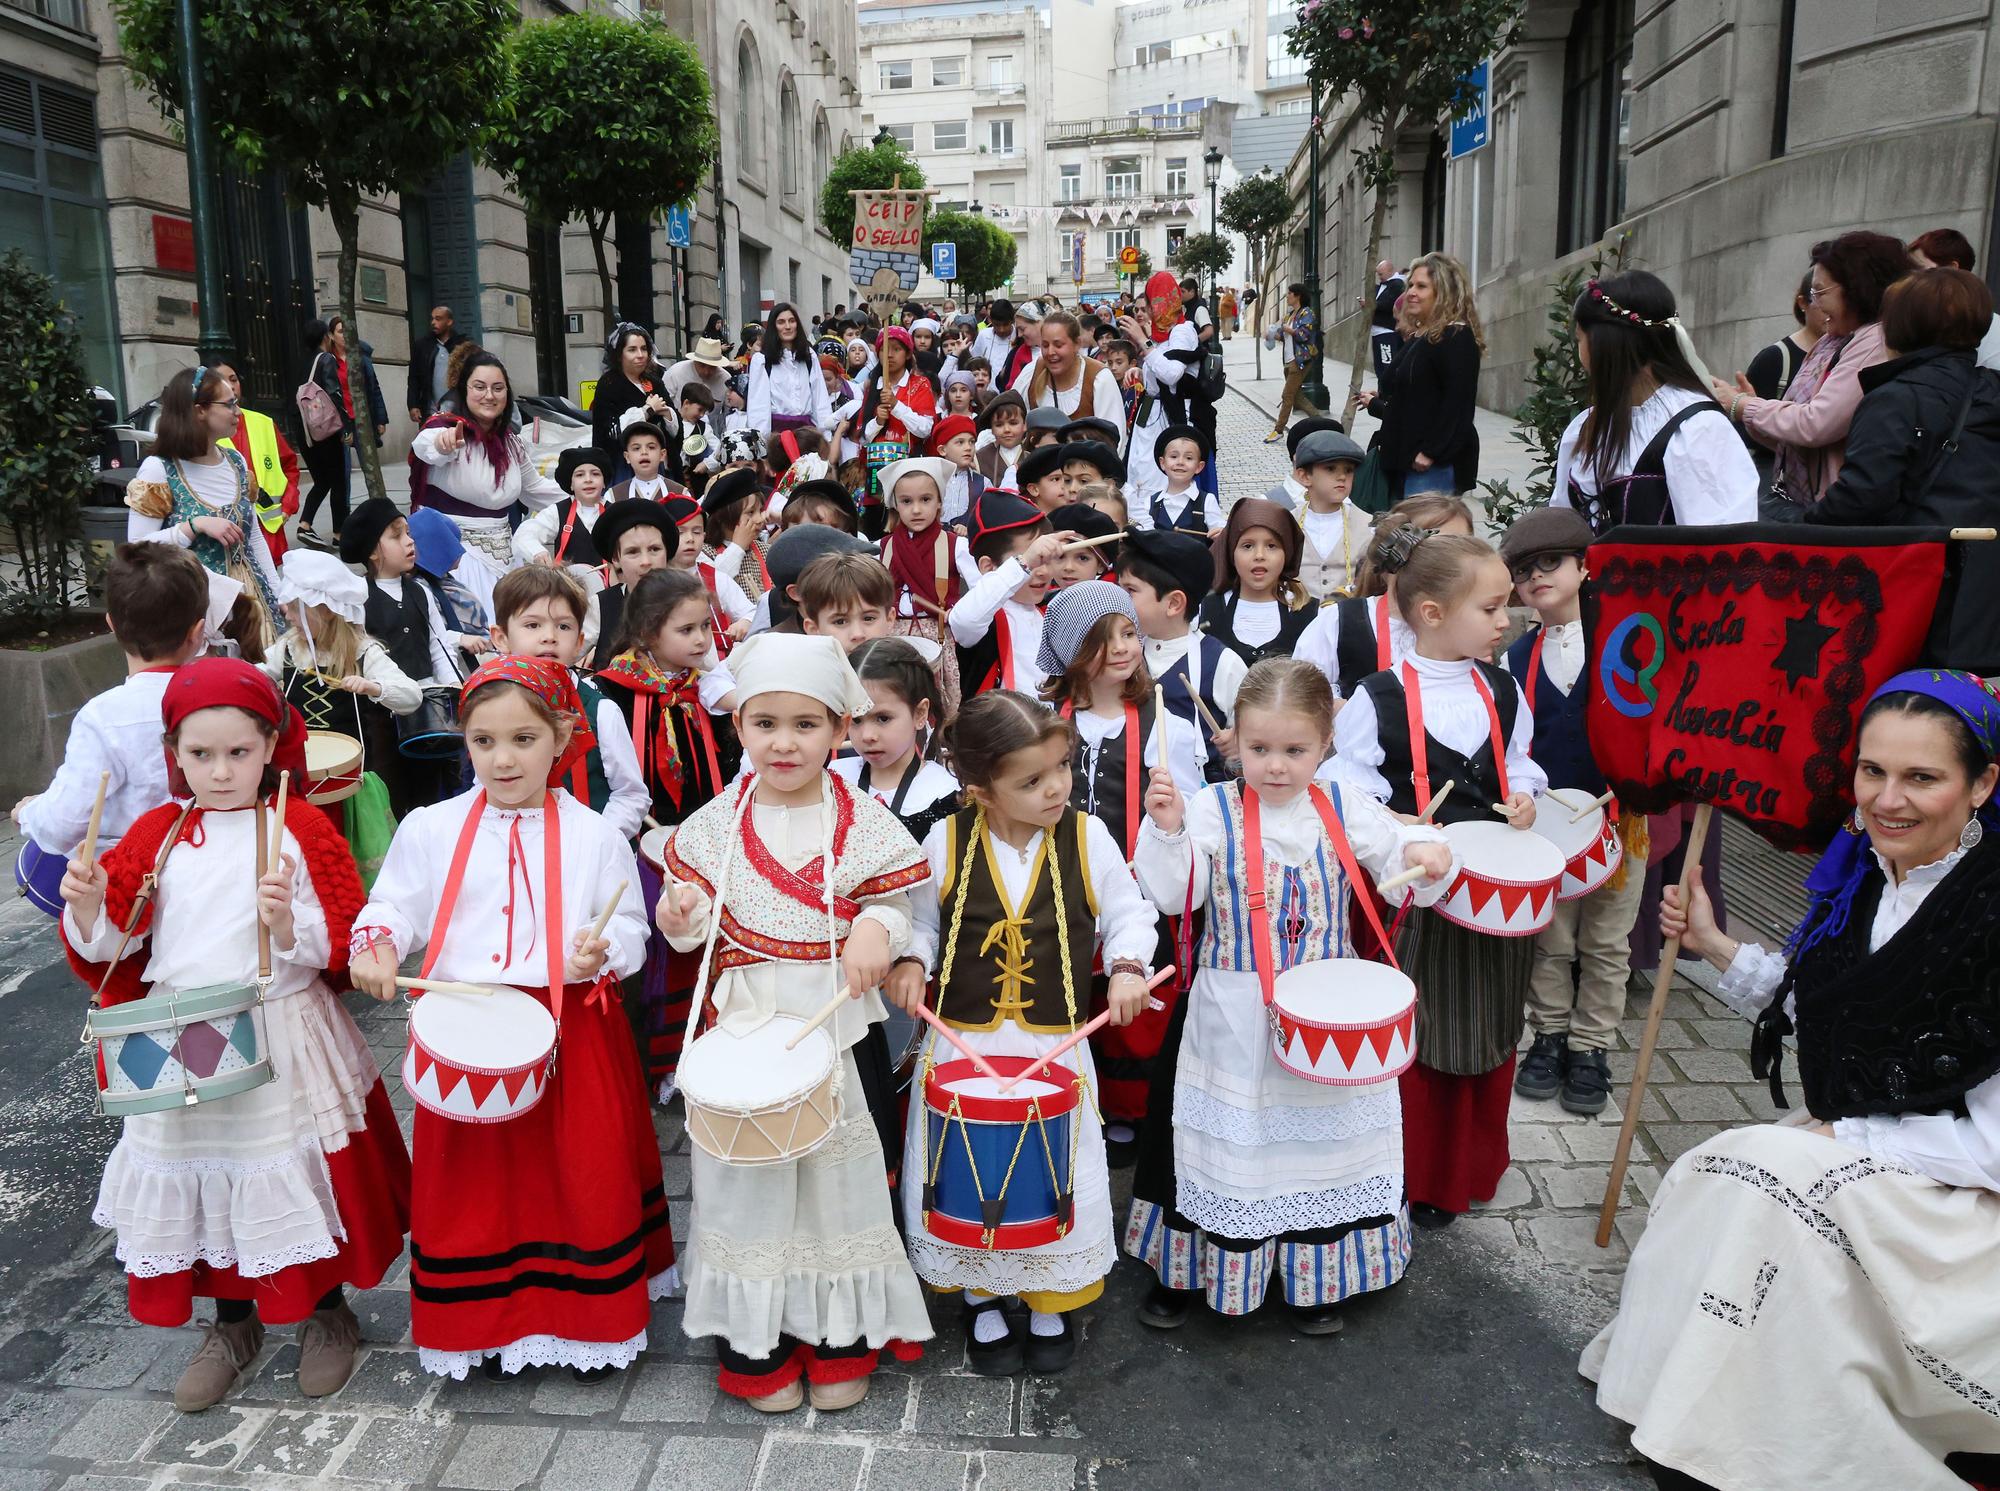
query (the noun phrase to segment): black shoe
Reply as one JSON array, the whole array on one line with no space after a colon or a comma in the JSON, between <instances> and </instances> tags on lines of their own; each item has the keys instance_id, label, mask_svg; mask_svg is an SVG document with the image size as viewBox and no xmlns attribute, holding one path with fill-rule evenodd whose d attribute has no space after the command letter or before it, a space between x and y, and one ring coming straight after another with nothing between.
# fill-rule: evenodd
<instances>
[{"instance_id":1,"label":"black shoe","mask_svg":"<svg viewBox=\"0 0 2000 1491\"><path fill-rule=\"evenodd\" d=\"M1041 1336L1029 1331L1026 1338L1025 1359L1026 1370L1032 1375L1052 1375L1062 1372L1074 1358L1076 1346L1076 1333L1068 1314L1061 1315L1062 1331L1058 1336Z\"/></svg>"},{"instance_id":2,"label":"black shoe","mask_svg":"<svg viewBox=\"0 0 2000 1491\"><path fill-rule=\"evenodd\" d=\"M1456 1220L1457 1214L1427 1203L1413 1203L1410 1209L1413 1222L1417 1227L1429 1230L1438 1230L1449 1226Z\"/></svg>"},{"instance_id":3,"label":"black shoe","mask_svg":"<svg viewBox=\"0 0 2000 1491\"><path fill-rule=\"evenodd\" d=\"M1156 1329L1174 1329L1186 1323L1193 1302L1201 1291L1177 1289L1156 1282L1136 1312L1140 1323Z\"/></svg>"},{"instance_id":4,"label":"black shoe","mask_svg":"<svg viewBox=\"0 0 2000 1491\"><path fill-rule=\"evenodd\" d=\"M1286 1306L1293 1328L1302 1334L1310 1336L1326 1336L1340 1333L1344 1326L1341 1310L1337 1303L1317 1306Z\"/></svg>"},{"instance_id":5,"label":"black shoe","mask_svg":"<svg viewBox=\"0 0 2000 1491\"><path fill-rule=\"evenodd\" d=\"M482 1375L489 1381L497 1382L508 1381L519 1374L505 1370L500 1356L496 1354L484 1357L481 1362Z\"/></svg>"},{"instance_id":6,"label":"black shoe","mask_svg":"<svg viewBox=\"0 0 2000 1491\"><path fill-rule=\"evenodd\" d=\"M609 1365L605 1365L592 1368L572 1367L568 1368L569 1374L575 1381L586 1384L600 1382L608 1379L620 1369Z\"/></svg>"},{"instance_id":7,"label":"black shoe","mask_svg":"<svg viewBox=\"0 0 2000 1491\"><path fill-rule=\"evenodd\" d=\"M1560 1102L1563 1110L1580 1115L1595 1115L1607 1106L1612 1080L1607 1056L1602 1050L1580 1049L1571 1053L1561 1089Z\"/></svg>"},{"instance_id":8,"label":"black shoe","mask_svg":"<svg viewBox=\"0 0 2000 1491\"><path fill-rule=\"evenodd\" d=\"M1007 1316L1004 1311L1004 1301L997 1298L974 1306L968 1305L964 1313L967 1367L977 1375L996 1377L1013 1375L1021 1371L1024 1363L1026 1330L1024 1323ZM982 1342L977 1339L974 1328L977 1316L989 1311L1001 1312L1008 1325L1007 1333L992 1341Z\"/></svg>"},{"instance_id":9,"label":"black shoe","mask_svg":"<svg viewBox=\"0 0 2000 1491\"><path fill-rule=\"evenodd\" d=\"M1544 1100L1555 1096L1564 1088L1565 1074L1571 1059L1566 1032L1537 1034L1528 1053L1522 1060L1518 1068L1514 1086L1516 1092L1529 1099Z\"/></svg>"},{"instance_id":10,"label":"black shoe","mask_svg":"<svg viewBox=\"0 0 2000 1491\"><path fill-rule=\"evenodd\" d=\"M1137 1135L1130 1124L1112 1123L1106 1125L1104 1130L1107 1167L1113 1171L1129 1168L1136 1163ZM1113 1137L1113 1129L1122 1129L1127 1131L1131 1137Z\"/></svg>"}]
</instances>

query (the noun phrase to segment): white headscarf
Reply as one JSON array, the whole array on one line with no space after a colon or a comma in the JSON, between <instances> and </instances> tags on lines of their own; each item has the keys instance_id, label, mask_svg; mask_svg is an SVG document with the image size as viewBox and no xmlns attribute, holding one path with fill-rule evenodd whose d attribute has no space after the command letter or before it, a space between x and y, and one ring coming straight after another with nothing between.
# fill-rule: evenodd
<instances>
[{"instance_id":1,"label":"white headscarf","mask_svg":"<svg viewBox=\"0 0 2000 1491\"><path fill-rule=\"evenodd\" d=\"M751 636L731 650L728 662L740 708L761 694L783 692L799 694L823 702L837 717L858 718L873 708L872 699L849 664L838 642L832 637L763 632Z\"/></svg>"},{"instance_id":2,"label":"white headscarf","mask_svg":"<svg viewBox=\"0 0 2000 1491\"><path fill-rule=\"evenodd\" d=\"M941 500L957 468L946 459L939 457L909 457L889 463L880 471L880 489L886 499L892 501L896 484L905 475L919 473L929 475L935 482Z\"/></svg>"}]
</instances>

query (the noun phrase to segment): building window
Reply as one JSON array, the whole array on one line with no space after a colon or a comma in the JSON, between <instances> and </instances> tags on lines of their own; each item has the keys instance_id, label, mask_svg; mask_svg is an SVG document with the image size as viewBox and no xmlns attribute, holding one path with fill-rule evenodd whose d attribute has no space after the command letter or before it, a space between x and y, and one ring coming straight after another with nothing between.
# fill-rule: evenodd
<instances>
[{"instance_id":1,"label":"building window","mask_svg":"<svg viewBox=\"0 0 2000 1491\"><path fill-rule=\"evenodd\" d=\"M1185 156L1165 159L1164 190L1170 194L1180 194L1188 191L1188 161Z\"/></svg>"},{"instance_id":2,"label":"building window","mask_svg":"<svg viewBox=\"0 0 2000 1491\"><path fill-rule=\"evenodd\" d=\"M1112 198L1126 198L1138 196L1141 189L1141 163L1137 157L1108 158L1104 163L1104 191L1106 196Z\"/></svg>"},{"instance_id":3,"label":"building window","mask_svg":"<svg viewBox=\"0 0 2000 1491\"><path fill-rule=\"evenodd\" d=\"M822 111L816 119L814 135L812 192L816 199L824 187L829 172L832 152L830 128Z\"/></svg>"},{"instance_id":4,"label":"building window","mask_svg":"<svg viewBox=\"0 0 2000 1491\"><path fill-rule=\"evenodd\" d=\"M1016 153L1014 120L994 120L989 122L989 149L992 154L1002 156L1012 156Z\"/></svg>"},{"instance_id":5,"label":"building window","mask_svg":"<svg viewBox=\"0 0 2000 1491\"><path fill-rule=\"evenodd\" d=\"M988 83L990 87L997 88L1010 87L1013 83L1013 56L1004 54L990 57L988 61Z\"/></svg>"},{"instance_id":6,"label":"building window","mask_svg":"<svg viewBox=\"0 0 2000 1491\"><path fill-rule=\"evenodd\" d=\"M880 67L881 88L886 91L908 90L914 86L913 62L907 60L882 63Z\"/></svg>"},{"instance_id":7,"label":"building window","mask_svg":"<svg viewBox=\"0 0 2000 1491\"><path fill-rule=\"evenodd\" d=\"M968 135L966 120L938 121L933 124L933 149L937 151L958 151L967 148Z\"/></svg>"},{"instance_id":8,"label":"building window","mask_svg":"<svg viewBox=\"0 0 2000 1491\"><path fill-rule=\"evenodd\" d=\"M1166 251L1169 262L1177 257L1188 235L1186 226L1169 226L1166 231Z\"/></svg>"},{"instance_id":9,"label":"building window","mask_svg":"<svg viewBox=\"0 0 2000 1491\"><path fill-rule=\"evenodd\" d=\"M1598 239L1623 216L1629 146L1630 73L1633 39L1633 0L1593 0L1578 15L1570 30L1565 61L1561 180L1564 184L1559 223L1559 252L1568 253Z\"/></svg>"},{"instance_id":10,"label":"building window","mask_svg":"<svg viewBox=\"0 0 2000 1491\"><path fill-rule=\"evenodd\" d=\"M758 62L753 44L747 34L739 44L737 64L737 93L735 103L736 131L739 155L738 172L761 176L765 164L756 105L761 95Z\"/></svg>"},{"instance_id":11,"label":"building window","mask_svg":"<svg viewBox=\"0 0 2000 1491\"><path fill-rule=\"evenodd\" d=\"M1275 116L1295 116L1304 115L1309 112L1310 99L1305 98L1297 98L1279 101L1271 111Z\"/></svg>"},{"instance_id":12,"label":"building window","mask_svg":"<svg viewBox=\"0 0 2000 1491\"><path fill-rule=\"evenodd\" d=\"M1058 193L1058 201L1071 202L1080 200L1083 194L1082 169L1081 164L1068 164L1059 166Z\"/></svg>"},{"instance_id":13,"label":"building window","mask_svg":"<svg viewBox=\"0 0 2000 1491\"><path fill-rule=\"evenodd\" d=\"M1073 274L1078 242L1086 236L1082 230L1059 232L1058 271L1067 274Z\"/></svg>"},{"instance_id":14,"label":"building window","mask_svg":"<svg viewBox=\"0 0 2000 1491\"><path fill-rule=\"evenodd\" d=\"M963 59L957 57L933 59L931 63L931 82L933 87L954 87L961 86L963 82Z\"/></svg>"},{"instance_id":15,"label":"building window","mask_svg":"<svg viewBox=\"0 0 2000 1491\"><path fill-rule=\"evenodd\" d=\"M914 151L914 124L891 124L884 126L905 152Z\"/></svg>"},{"instance_id":16,"label":"building window","mask_svg":"<svg viewBox=\"0 0 2000 1491\"><path fill-rule=\"evenodd\" d=\"M1127 247L1140 248L1141 230L1137 228L1109 229L1104 235L1104 255L1106 263L1113 264L1117 262L1120 251Z\"/></svg>"},{"instance_id":17,"label":"building window","mask_svg":"<svg viewBox=\"0 0 2000 1491\"><path fill-rule=\"evenodd\" d=\"M781 162L781 181L784 195L795 198L802 191L803 145L799 100L794 80L788 75L782 80L780 100Z\"/></svg>"},{"instance_id":18,"label":"building window","mask_svg":"<svg viewBox=\"0 0 2000 1491\"><path fill-rule=\"evenodd\" d=\"M1285 15L1285 31L1267 35L1266 80L1271 83L1304 79L1306 75L1305 60L1291 54L1287 47L1292 16L1288 11Z\"/></svg>"}]
</instances>

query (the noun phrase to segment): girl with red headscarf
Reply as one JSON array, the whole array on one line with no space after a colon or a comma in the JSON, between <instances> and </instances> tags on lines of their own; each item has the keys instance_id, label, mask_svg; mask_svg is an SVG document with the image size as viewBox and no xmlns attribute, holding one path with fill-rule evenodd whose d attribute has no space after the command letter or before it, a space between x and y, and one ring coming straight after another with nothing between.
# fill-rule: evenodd
<instances>
[{"instance_id":1,"label":"girl with red headscarf","mask_svg":"<svg viewBox=\"0 0 2000 1491\"><path fill-rule=\"evenodd\" d=\"M649 1302L676 1287L660 1161L632 1040L618 1005L618 980L639 970L647 930L632 851L617 831L558 785L595 738L568 670L547 659L512 654L482 664L462 686L460 717L478 786L404 819L352 936L355 985L380 1000L396 997L395 972L402 958L422 949L424 977L514 987L550 1010L556 1025L556 1058L539 1101L503 1121L467 1122L419 1106L414 1125L415 1172L410 1279L412 1332L426 1370L462 1379L476 1365L495 1378L531 1366L566 1365L581 1378L625 1367L646 1347ZM494 1001L494 1029L504 1029L504 1002Z\"/></svg>"},{"instance_id":2,"label":"girl with red headscarf","mask_svg":"<svg viewBox=\"0 0 2000 1491\"><path fill-rule=\"evenodd\" d=\"M257 997L258 1007L150 1038L134 1033L97 1072L101 1090L129 1098L146 1089L179 1095L176 1060L192 1079L236 1091L129 1116L104 1173L93 1219L116 1230L134 1319L167 1328L187 1323L196 1296L215 1299L216 1317L174 1390L181 1411L199 1412L219 1402L262 1347L265 1323L301 1323L298 1385L308 1398L336 1392L353 1372L360 1330L342 1288L373 1288L401 1254L409 1207L410 1161L372 1055L332 987L345 981L350 925L364 898L352 856L329 819L293 791L280 830L272 810L281 771L303 786L305 725L268 678L240 659L206 659L183 665L168 684L161 705L174 801L141 816L122 840L95 863L72 861L63 882L63 933L71 964L103 1007L227 986ZM269 1063L270 1078L245 1087L259 1057Z\"/></svg>"},{"instance_id":3,"label":"girl with red headscarf","mask_svg":"<svg viewBox=\"0 0 2000 1491\"><path fill-rule=\"evenodd\" d=\"M877 350L882 362L864 392L860 416L869 472L869 485L862 498L864 533L879 539L886 525L885 496L878 475L884 467L918 452L932 432L936 417L935 392L929 380L915 368L916 346L909 331L892 325L882 332Z\"/></svg>"}]
</instances>

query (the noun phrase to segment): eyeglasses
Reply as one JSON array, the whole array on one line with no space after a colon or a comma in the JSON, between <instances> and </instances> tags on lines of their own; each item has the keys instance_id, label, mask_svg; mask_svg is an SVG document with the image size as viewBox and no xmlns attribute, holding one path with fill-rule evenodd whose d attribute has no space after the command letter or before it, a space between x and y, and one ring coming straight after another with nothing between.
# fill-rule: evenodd
<instances>
[{"instance_id":1,"label":"eyeglasses","mask_svg":"<svg viewBox=\"0 0 2000 1491\"><path fill-rule=\"evenodd\" d=\"M1515 584L1521 584L1536 576L1553 573L1565 562L1572 558L1582 559L1581 554L1564 553L1542 553L1521 564L1510 567L1510 577Z\"/></svg>"},{"instance_id":2,"label":"eyeglasses","mask_svg":"<svg viewBox=\"0 0 2000 1491\"><path fill-rule=\"evenodd\" d=\"M231 399L225 400L209 400L203 407L217 407L233 411L240 411L240 399Z\"/></svg>"},{"instance_id":3,"label":"eyeglasses","mask_svg":"<svg viewBox=\"0 0 2000 1491\"><path fill-rule=\"evenodd\" d=\"M1808 299L1816 303L1822 301L1827 294L1838 291L1839 287L1836 283L1830 283L1826 285L1812 285L1808 291Z\"/></svg>"}]
</instances>

